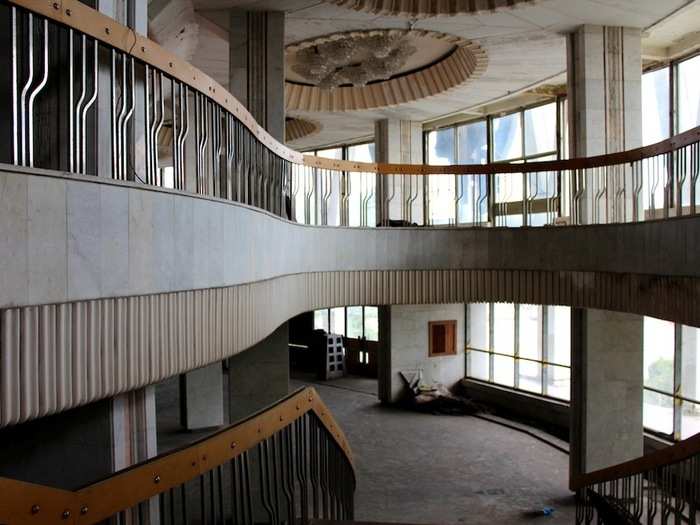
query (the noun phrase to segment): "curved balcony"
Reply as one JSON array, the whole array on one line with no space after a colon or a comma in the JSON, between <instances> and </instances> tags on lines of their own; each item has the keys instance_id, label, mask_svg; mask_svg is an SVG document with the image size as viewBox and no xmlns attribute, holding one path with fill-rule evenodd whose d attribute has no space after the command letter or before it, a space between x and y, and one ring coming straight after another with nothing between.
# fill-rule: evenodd
<instances>
[{"instance_id":1,"label":"curved balcony","mask_svg":"<svg viewBox=\"0 0 700 525\"><path fill-rule=\"evenodd\" d=\"M317 308L342 305L503 301L566 305L641 313L700 327L699 302L697 188L700 159L700 127L649 147L605 156L517 165L500 164L448 166L373 164L329 160L298 154L271 138L232 96L208 77L141 36L73 0L61 4L13 0L0 14L9 18L13 48L7 119L0 124L10 138L0 171L0 250L4 255L0 283L1 335L0 426L17 423L126 391L211 363L251 347L293 315ZM455 210L449 225L430 223L431 188L447 183ZM68 41L70 53L49 52L49 27ZM52 76L66 61L70 72L61 83ZM507 228L506 215L518 215L524 227ZM111 93L105 112L100 110L98 93Z\"/></svg>"}]
</instances>

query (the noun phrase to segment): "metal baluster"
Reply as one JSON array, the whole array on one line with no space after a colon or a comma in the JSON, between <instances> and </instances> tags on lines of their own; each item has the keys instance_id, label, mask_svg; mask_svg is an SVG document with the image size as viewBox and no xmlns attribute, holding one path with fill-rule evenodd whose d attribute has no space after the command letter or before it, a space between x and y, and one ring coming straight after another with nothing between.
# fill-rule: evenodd
<instances>
[{"instance_id":1,"label":"metal baluster","mask_svg":"<svg viewBox=\"0 0 700 525\"><path fill-rule=\"evenodd\" d=\"M12 97L13 147L13 164L19 164L19 154L18 149L19 143L18 116L17 112L18 90L18 53L17 8L14 6L11 7L12 59Z\"/></svg>"},{"instance_id":2,"label":"metal baluster","mask_svg":"<svg viewBox=\"0 0 700 525\"><path fill-rule=\"evenodd\" d=\"M271 498L269 474L269 453L267 447L267 440L264 440L257 445L259 465L260 486L261 502L266 512L271 523L276 523L274 512L271 502Z\"/></svg>"},{"instance_id":3,"label":"metal baluster","mask_svg":"<svg viewBox=\"0 0 700 525\"><path fill-rule=\"evenodd\" d=\"M39 84L35 87L30 96L28 104L29 120L29 166L34 168L34 137L33 130L34 126L33 111L34 102L38 94L45 86L48 80L48 19L43 19L43 33L44 37L43 42L43 75ZM31 34L29 38L33 38Z\"/></svg>"},{"instance_id":4,"label":"metal baluster","mask_svg":"<svg viewBox=\"0 0 700 525\"><path fill-rule=\"evenodd\" d=\"M79 163L77 167L79 173L86 174L87 172L87 159L86 128L86 122L87 112L91 109L97 98L98 94L98 81L97 77L98 73L98 57L99 45L97 40L93 40L93 90L90 98L83 107L81 117L81 132L79 137L80 141L80 156L78 160Z\"/></svg>"},{"instance_id":5,"label":"metal baluster","mask_svg":"<svg viewBox=\"0 0 700 525\"><path fill-rule=\"evenodd\" d=\"M153 184L153 179L151 163L151 148L152 148L150 131L151 127L151 114L150 116L151 108L151 69L149 65L145 63L145 77L144 81L145 97L145 103L144 114L145 118L144 127L146 167L146 184Z\"/></svg>"},{"instance_id":6,"label":"metal baluster","mask_svg":"<svg viewBox=\"0 0 700 525\"><path fill-rule=\"evenodd\" d=\"M163 178L160 173L159 168L159 143L158 139L164 123L164 119L165 99L163 91L163 73L158 70L158 83L159 105L159 109L160 111L158 123L154 132L153 142L154 146L153 150L154 158L154 169L157 176L157 180L156 182L158 186L163 186Z\"/></svg>"},{"instance_id":7,"label":"metal baluster","mask_svg":"<svg viewBox=\"0 0 700 525\"><path fill-rule=\"evenodd\" d=\"M81 157L81 125L82 123L80 118L74 118L74 112L69 110L69 119L70 135L69 142L70 146L69 159L70 171L80 171L78 159ZM75 116L81 115L81 108L86 96L86 36L82 34L81 41L81 94L75 108ZM69 96L72 105L74 99L73 90L74 79L73 74L73 35L72 28L69 32L70 46L69 44L70 62L70 81Z\"/></svg>"},{"instance_id":8,"label":"metal baluster","mask_svg":"<svg viewBox=\"0 0 700 525\"><path fill-rule=\"evenodd\" d=\"M123 144L121 149L122 151L122 176L123 180L128 180L127 165L128 156L127 149L127 126L133 115L135 107L135 86L134 63L133 57L131 57L130 60L131 69L130 67L131 81L130 85L131 95L131 102L130 107L124 119L122 131L122 138ZM126 68L126 55L124 55L124 68ZM124 101L126 105L126 94Z\"/></svg>"},{"instance_id":9,"label":"metal baluster","mask_svg":"<svg viewBox=\"0 0 700 525\"><path fill-rule=\"evenodd\" d=\"M691 171L690 186L690 214L696 214L696 206L697 184L700 173L700 143L695 142L691 147L691 156L690 167Z\"/></svg>"},{"instance_id":10,"label":"metal baluster","mask_svg":"<svg viewBox=\"0 0 700 525\"><path fill-rule=\"evenodd\" d=\"M33 82L34 58L33 47L34 49L33 26L33 14L29 12L28 17L28 78L22 90L20 98L21 141L21 149L22 165L26 166L28 161L27 156L27 127L26 101L27 95ZM31 121L31 112L28 119Z\"/></svg>"}]
</instances>

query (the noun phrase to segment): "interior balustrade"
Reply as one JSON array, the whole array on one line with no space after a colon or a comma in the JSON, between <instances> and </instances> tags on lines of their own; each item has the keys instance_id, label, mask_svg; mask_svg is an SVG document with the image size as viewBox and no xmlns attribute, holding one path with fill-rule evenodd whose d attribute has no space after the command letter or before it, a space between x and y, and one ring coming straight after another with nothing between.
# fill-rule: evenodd
<instances>
[{"instance_id":1,"label":"interior balustrade","mask_svg":"<svg viewBox=\"0 0 700 525\"><path fill-rule=\"evenodd\" d=\"M700 127L657 144L621 153L588 158L518 164L458 165L445 166L378 164L331 160L301 154L272 139L231 95L213 80L154 43L74 0L62 2L7 0L0 4L0 21L4 26L9 52L3 102L9 117L0 122L7 146L0 153L0 160L17 166L36 167L137 182L248 204L304 224L363 227L405 225L432 226L430 206L452 207L450 226L509 226L508 216L518 216L521 226L600 224L632 222L697 214L698 204L698 177L700 173ZM106 97L109 102L109 114L98 117L98 101ZM430 193L435 186L444 186L449 196L438 200ZM359 224L351 223L351 215L359 217Z\"/></svg>"}]
</instances>

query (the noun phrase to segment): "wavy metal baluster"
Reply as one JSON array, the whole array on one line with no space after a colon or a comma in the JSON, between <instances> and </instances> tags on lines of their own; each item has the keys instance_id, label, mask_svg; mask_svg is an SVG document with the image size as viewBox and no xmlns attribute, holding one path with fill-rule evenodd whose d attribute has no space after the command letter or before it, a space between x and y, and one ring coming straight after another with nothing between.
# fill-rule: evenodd
<instances>
[{"instance_id":1,"label":"wavy metal baluster","mask_svg":"<svg viewBox=\"0 0 700 525\"><path fill-rule=\"evenodd\" d=\"M28 127L29 139L29 166L34 168L34 135L33 131L34 127L33 110L34 102L38 93L42 91L48 80L48 19L43 19L43 75L41 81L34 89L30 95L28 103L29 123ZM34 38L30 30L30 38Z\"/></svg>"},{"instance_id":2,"label":"wavy metal baluster","mask_svg":"<svg viewBox=\"0 0 700 525\"><path fill-rule=\"evenodd\" d=\"M133 56L130 60L130 72L131 80L130 84L131 98L131 103L128 111L124 119L122 126L121 139L122 137L122 145L121 149L122 153L122 179L126 181L128 177L127 170L128 153L127 146L127 126L133 115L135 107L135 85L134 62ZM130 88L125 89L124 101L126 105L126 94ZM126 55L124 55L124 61L123 66L126 70Z\"/></svg>"},{"instance_id":3,"label":"wavy metal baluster","mask_svg":"<svg viewBox=\"0 0 700 525\"><path fill-rule=\"evenodd\" d=\"M691 172L690 185L690 214L696 214L697 186L698 180L700 173L700 143L694 143L691 147L691 153L690 168Z\"/></svg>"},{"instance_id":4,"label":"wavy metal baluster","mask_svg":"<svg viewBox=\"0 0 700 525\"><path fill-rule=\"evenodd\" d=\"M16 7L12 5L11 10L12 58L12 108L13 164L19 164L19 141L18 116L17 108L18 98L18 50L17 11Z\"/></svg>"},{"instance_id":5,"label":"wavy metal baluster","mask_svg":"<svg viewBox=\"0 0 700 525\"><path fill-rule=\"evenodd\" d=\"M388 193L385 187L384 196L385 196L384 200L385 212L382 217L384 226L389 226L391 218L391 204L395 196L396 192L396 174L392 174L390 175L386 175L386 177L391 177L391 191L392 192Z\"/></svg>"},{"instance_id":6,"label":"wavy metal baluster","mask_svg":"<svg viewBox=\"0 0 700 525\"><path fill-rule=\"evenodd\" d=\"M684 189L687 178L687 154L689 147L686 146L675 152L675 160L674 164L676 177L676 210L677 208L676 216L680 216L683 215L683 197Z\"/></svg>"},{"instance_id":7,"label":"wavy metal baluster","mask_svg":"<svg viewBox=\"0 0 700 525\"><path fill-rule=\"evenodd\" d=\"M82 122L78 115L81 115L81 108L84 102L86 95L86 35L81 35L81 93L78 101L75 107L75 111L69 111L70 145L69 159L70 171L80 171L78 158L81 158L81 147L82 143L81 136L81 126ZM72 105L73 102L73 39L72 28L69 32L69 37L70 43L69 47L70 59L70 79L69 98Z\"/></svg>"},{"instance_id":8,"label":"wavy metal baluster","mask_svg":"<svg viewBox=\"0 0 700 525\"><path fill-rule=\"evenodd\" d=\"M27 156L28 147L27 146L27 125L26 100L30 88L33 82L34 60L34 55L33 51L34 47L33 28L33 14L29 12L28 17L28 78L22 90L20 98L21 146L21 165L26 166L28 161ZM31 121L31 114L29 119Z\"/></svg>"},{"instance_id":9,"label":"wavy metal baluster","mask_svg":"<svg viewBox=\"0 0 700 525\"><path fill-rule=\"evenodd\" d=\"M80 147L80 155L78 161L79 163L77 167L79 173L86 174L87 172L87 164L86 123L87 113L92 107L97 99L98 93L98 55L99 45L97 40L93 40L93 90L90 98L83 107L80 119L81 120Z\"/></svg>"}]
</instances>

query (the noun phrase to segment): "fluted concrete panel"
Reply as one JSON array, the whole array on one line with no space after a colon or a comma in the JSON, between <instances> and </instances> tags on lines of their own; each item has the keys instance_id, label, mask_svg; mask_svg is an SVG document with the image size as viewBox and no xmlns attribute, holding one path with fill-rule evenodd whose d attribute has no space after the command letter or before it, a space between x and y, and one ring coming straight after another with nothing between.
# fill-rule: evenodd
<instances>
[{"instance_id":1,"label":"fluted concrete panel","mask_svg":"<svg viewBox=\"0 0 700 525\"><path fill-rule=\"evenodd\" d=\"M591 272L558 272L519 270L370 270L302 273L228 287L7 309L1 310L0 351L0 426L10 425L144 386L228 357L254 345L292 316L317 308L361 304L442 304L488 301L552 304L631 312L660 317L672 317L685 324L700 325L700 280L694 278L646 276Z\"/></svg>"}]
</instances>

